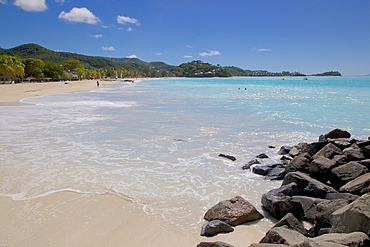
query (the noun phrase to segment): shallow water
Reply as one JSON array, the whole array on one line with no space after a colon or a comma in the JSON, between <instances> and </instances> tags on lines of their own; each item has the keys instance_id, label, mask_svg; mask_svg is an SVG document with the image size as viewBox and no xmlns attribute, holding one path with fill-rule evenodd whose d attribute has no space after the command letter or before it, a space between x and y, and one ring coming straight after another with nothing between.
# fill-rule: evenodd
<instances>
[{"instance_id":1,"label":"shallow water","mask_svg":"<svg viewBox=\"0 0 370 247\"><path fill-rule=\"evenodd\" d=\"M340 128L350 131L356 138L365 139L370 135L370 112L369 101L370 77L310 77L306 82L300 77L290 77L283 80L279 78L241 78L173 79L142 81L134 84L121 82L104 89L59 95L52 95L26 99L21 102L36 104L22 107L10 106L0 107L1 120L0 125L0 194L19 200L36 197L58 191L69 190L85 193L105 193L110 190L121 194L142 205L146 213L160 215L165 219L166 227L178 227L190 233L199 231L199 224L205 211L219 201L240 195L259 207L261 194L277 186L280 182L265 181L259 176L240 168L259 153L266 152L270 157L265 163L278 161L279 157L275 154L280 146L315 141L320 134L324 134L334 128ZM220 152L237 157L235 162L219 157ZM257 227L262 229L266 223L262 221ZM267 148L274 144L275 149Z\"/></svg>"}]
</instances>

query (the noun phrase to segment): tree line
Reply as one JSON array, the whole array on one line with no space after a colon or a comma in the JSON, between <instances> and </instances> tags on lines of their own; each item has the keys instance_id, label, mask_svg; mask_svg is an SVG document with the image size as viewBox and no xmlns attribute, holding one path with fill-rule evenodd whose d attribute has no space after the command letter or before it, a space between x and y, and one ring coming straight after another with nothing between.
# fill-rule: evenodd
<instances>
[{"instance_id":1,"label":"tree line","mask_svg":"<svg viewBox=\"0 0 370 247\"><path fill-rule=\"evenodd\" d=\"M40 59L30 58L21 59L20 57L5 55L0 55L0 76L3 81L37 80L43 79L44 80L66 80L77 79L79 80L93 78L106 78L145 77L165 77L173 74L166 71L157 70L147 65L141 71L133 69L117 68L112 67L102 68L88 68L79 60L71 59L66 61L62 64L58 64L50 61L45 62Z\"/></svg>"}]
</instances>

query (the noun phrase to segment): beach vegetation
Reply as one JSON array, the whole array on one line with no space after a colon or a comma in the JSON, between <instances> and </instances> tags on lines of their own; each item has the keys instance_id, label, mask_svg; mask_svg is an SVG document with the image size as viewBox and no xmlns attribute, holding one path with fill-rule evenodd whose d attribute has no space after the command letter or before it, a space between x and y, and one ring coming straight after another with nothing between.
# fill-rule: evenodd
<instances>
[{"instance_id":1,"label":"beach vegetation","mask_svg":"<svg viewBox=\"0 0 370 247\"><path fill-rule=\"evenodd\" d=\"M62 66L50 61L49 62L45 62L45 64L43 72L45 76L46 77L51 78L54 80L63 79L67 79L68 77L68 76L65 72Z\"/></svg>"},{"instance_id":2,"label":"beach vegetation","mask_svg":"<svg viewBox=\"0 0 370 247\"><path fill-rule=\"evenodd\" d=\"M194 61L186 63L184 63L172 69L171 72L177 76L190 77L227 77L232 76L232 74L224 69L222 66L218 65L217 66L198 60L194 60Z\"/></svg>"},{"instance_id":3,"label":"beach vegetation","mask_svg":"<svg viewBox=\"0 0 370 247\"><path fill-rule=\"evenodd\" d=\"M44 73L43 72L45 65L45 64L42 60L38 59L30 58L26 58L28 59L23 59L22 61L25 66L24 69L25 71L24 76L27 78L40 78L44 77Z\"/></svg>"},{"instance_id":4,"label":"beach vegetation","mask_svg":"<svg viewBox=\"0 0 370 247\"><path fill-rule=\"evenodd\" d=\"M4 81L6 80L10 80L14 77L19 77L23 78L24 76L24 68L25 66L20 59L14 56L2 55L0 57L0 75Z\"/></svg>"}]
</instances>

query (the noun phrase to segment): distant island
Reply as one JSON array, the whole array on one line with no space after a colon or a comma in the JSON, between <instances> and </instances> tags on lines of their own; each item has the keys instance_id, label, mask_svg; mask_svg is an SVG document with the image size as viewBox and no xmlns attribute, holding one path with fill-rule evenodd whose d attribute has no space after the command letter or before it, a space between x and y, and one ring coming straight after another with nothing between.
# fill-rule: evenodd
<instances>
[{"instance_id":1,"label":"distant island","mask_svg":"<svg viewBox=\"0 0 370 247\"><path fill-rule=\"evenodd\" d=\"M24 68L24 73L19 72L12 76L0 70L0 80L5 80L5 77L38 78L46 77L53 80L90 78L103 77L199 77L221 77L244 76L281 76L285 77L292 76L309 76L302 73L285 71L279 72L271 72L264 70L246 70L232 66L226 66L214 65L198 60L181 64L177 66L167 64L163 62L146 62L136 58L114 58L95 56L89 56L67 52L59 52L53 51L36 44L25 44L13 48L7 49L0 48L0 65L7 59L16 62L22 63ZM338 71L331 71L312 75L310 76L342 76Z\"/></svg>"}]
</instances>

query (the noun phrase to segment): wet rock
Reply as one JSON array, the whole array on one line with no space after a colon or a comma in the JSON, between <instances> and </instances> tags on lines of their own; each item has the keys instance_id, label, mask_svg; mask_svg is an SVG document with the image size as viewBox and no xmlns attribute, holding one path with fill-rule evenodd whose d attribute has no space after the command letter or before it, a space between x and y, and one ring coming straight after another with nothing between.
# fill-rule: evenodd
<instances>
[{"instance_id":1,"label":"wet rock","mask_svg":"<svg viewBox=\"0 0 370 247\"><path fill-rule=\"evenodd\" d=\"M238 196L227 200L221 201L206 212L204 218L209 221L216 220L220 220L225 222L230 225L234 226L253 221L263 218L263 215L259 213L255 207L250 203L242 197Z\"/></svg>"},{"instance_id":2,"label":"wet rock","mask_svg":"<svg viewBox=\"0 0 370 247\"><path fill-rule=\"evenodd\" d=\"M258 155L257 154L256 158L264 159L269 158L265 153L262 153Z\"/></svg>"},{"instance_id":3,"label":"wet rock","mask_svg":"<svg viewBox=\"0 0 370 247\"><path fill-rule=\"evenodd\" d=\"M295 182L297 185L297 195L308 196L310 196L320 198L325 198L326 194L329 193L336 193L337 191L331 187L317 180L312 178L305 174L301 172L293 172L289 173L285 176L282 184L285 185Z\"/></svg>"},{"instance_id":4,"label":"wet rock","mask_svg":"<svg viewBox=\"0 0 370 247\"><path fill-rule=\"evenodd\" d=\"M258 159L254 159L252 160L251 160L247 163L244 165L243 165L242 169L245 170L250 169L251 166L255 164L261 164L261 163Z\"/></svg>"},{"instance_id":5,"label":"wet rock","mask_svg":"<svg viewBox=\"0 0 370 247\"><path fill-rule=\"evenodd\" d=\"M291 146L282 146L277 153L279 155L284 155L289 154L289 153L292 148Z\"/></svg>"},{"instance_id":6,"label":"wet rock","mask_svg":"<svg viewBox=\"0 0 370 247\"><path fill-rule=\"evenodd\" d=\"M211 221L208 221L203 224L201 230L201 236L206 236L208 237L216 235L219 233L227 233L232 232L235 230L230 225L220 220L215 220Z\"/></svg>"},{"instance_id":7,"label":"wet rock","mask_svg":"<svg viewBox=\"0 0 370 247\"><path fill-rule=\"evenodd\" d=\"M303 212L303 220L305 220L313 223L314 221L317 210L317 206L319 203L327 201L326 199L323 199L305 196L293 196L293 199L298 202L299 202L301 206L298 208L302 208Z\"/></svg>"},{"instance_id":8,"label":"wet rock","mask_svg":"<svg viewBox=\"0 0 370 247\"><path fill-rule=\"evenodd\" d=\"M333 129L333 130L329 132L323 136L325 140L326 139L330 139L343 138L350 138L351 136L352 135L348 132L344 130L338 129Z\"/></svg>"},{"instance_id":9,"label":"wet rock","mask_svg":"<svg viewBox=\"0 0 370 247\"><path fill-rule=\"evenodd\" d=\"M233 161L237 160L236 159L234 156L222 154L217 155L220 157L223 157Z\"/></svg>"},{"instance_id":10,"label":"wet rock","mask_svg":"<svg viewBox=\"0 0 370 247\"><path fill-rule=\"evenodd\" d=\"M271 164L267 165L258 165L253 167L252 169L253 173L265 176L266 175L274 168L277 167L277 164Z\"/></svg>"},{"instance_id":11,"label":"wet rock","mask_svg":"<svg viewBox=\"0 0 370 247\"><path fill-rule=\"evenodd\" d=\"M347 183L360 176L363 174L368 173L369 171L366 167L354 161L352 161L348 163L335 168L331 171L331 176L330 180L333 187L338 188L339 188Z\"/></svg>"},{"instance_id":12,"label":"wet rock","mask_svg":"<svg viewBox=\"0 0 370 247\"><path fill-rule=\"evenodd\" d=\"M224 242L218 241L214 242L202 242L197 245L197 247L235 247L232 245Z\"/></svg>"},{"instance_id":13,"label":"wet rock","mask_svg":"<svg viewBox=\"0 0 370 247\"><path fill-rule=\"evenodd\" d=\"M332 227L330 232L333 233L363 232L367 234L370 230L370 194L365 194L350 204L341 208L337 210L331 215L330 220Z\"/></svg>"},{"instance_id":14,"label":"wet rock","mask_svg":"<svg viewBox=\"0 0 370 247\"><path fill-rule=\"evenodd\" d=\"M266 175L266 179L273 180L280 180L284 179L284 178L286 174L285 168L283 167L276 167L269 171L270 172Z\"/></svg>"}]
</instances>

